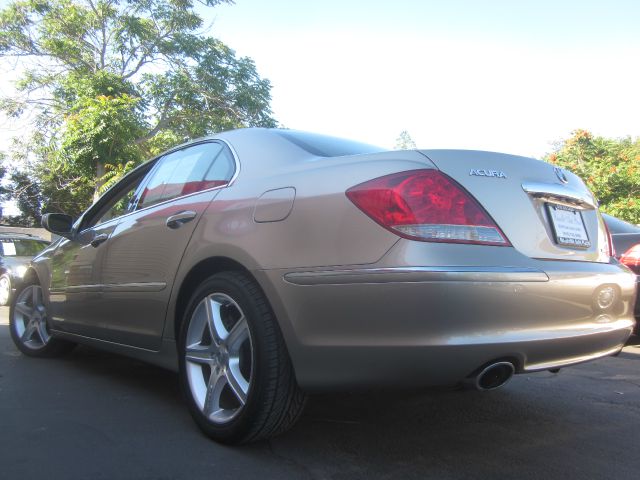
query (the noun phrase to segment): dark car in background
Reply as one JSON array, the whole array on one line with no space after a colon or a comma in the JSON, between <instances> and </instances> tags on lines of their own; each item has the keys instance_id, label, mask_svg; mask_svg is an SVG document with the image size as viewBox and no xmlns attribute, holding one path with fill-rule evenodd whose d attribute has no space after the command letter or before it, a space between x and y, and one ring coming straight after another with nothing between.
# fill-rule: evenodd
<instances>
[{"instance_id":1,"label":"dark car in background","mask_svg":"<svg viewBox=\"0 0 640 480\"><path fill-rule=\"evenodd\" d=\"M21 282L28 265L32 258L43 250L50 243L39 237L27 234L11 233L0 233L0 305L4 306L9 304L13 294Z\"/></svg>"},{"instance_id":2,"label":"dark car in background","mask_svg":"<svg viewBox=\"0 0 640 480\"><path fill-rule=\"evenodd\" d=\"M610 232L615 251L615 255L618 260L632 270L637 275L638 295L634 312L637 321L635 333L640 335L640 227L629 223L607 214L601 214Z\"/></svg>"}]
</instances>

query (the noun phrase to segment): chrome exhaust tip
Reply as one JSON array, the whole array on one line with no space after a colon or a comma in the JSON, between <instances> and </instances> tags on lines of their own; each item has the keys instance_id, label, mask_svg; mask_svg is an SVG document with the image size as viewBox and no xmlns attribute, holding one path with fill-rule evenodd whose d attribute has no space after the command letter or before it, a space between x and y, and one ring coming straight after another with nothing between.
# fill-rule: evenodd
<instances>
[{"instance_id":1,"label":"chrome exhaust tip","mask_svg":"<svg viewBox=\"0 0 640 480\"><path fill-rule=\"evenodd\" d=\"M469 386L478 390L484 391L497 389L505 385L512 377L515 373L515 367L513 363L506 361L502 361L491 364L485 367L476 374L466 379L465 383Z\"/></svg>"}]
</instances>

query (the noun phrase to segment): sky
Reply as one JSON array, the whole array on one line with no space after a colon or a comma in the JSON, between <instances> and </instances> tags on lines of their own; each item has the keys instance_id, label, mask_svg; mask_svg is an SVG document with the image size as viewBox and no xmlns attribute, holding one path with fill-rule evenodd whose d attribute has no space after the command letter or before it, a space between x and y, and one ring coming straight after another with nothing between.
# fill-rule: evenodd
<instances>
[{"instance_id":1,"label":"sky","mask_svg":"<svg viewBox=\"0 0 640 480\"><path fill-rule=\"evenodd\" d=\"M210 27L210 31L241 55L253 58L261 75L272 82L272 106L276 119L286 127L332 134L393 148L400 131L407 130L419 147L484 149L540 157L552 150L554 143L568 137L578 127L611 137L640 136L640 87L640 2L617 0L602 1L546 0L527 1L413 0L324 0L320 3L290 0L237 0L235 4L200 10Z\"/></svg>"},{"instance_id":2,"label":"sky","mask_svg":"<svg viewBox=\"0 0 640 480\"><path fill-rule=\"evenodd\" d=\"M218 37L242 56L252 57L261 76L271 80L273 115L283 126L345 137L392 148L401 131L407 130L419 148L457 148L490 150L540 157L553 150L553 145L579 128L610 137L640 136L640 3L636 0L581 1L569 0L482 0L400 0L388 1L368 0L237 0L234 5L222 5L212 8L198 7L212 36ZM11 136L21 133L22 125L0 120L0 151ZM0 72L0 95L11 95L11 72ZM8 2L0 0L0 8Z\"/></svg>"}]
</instances>

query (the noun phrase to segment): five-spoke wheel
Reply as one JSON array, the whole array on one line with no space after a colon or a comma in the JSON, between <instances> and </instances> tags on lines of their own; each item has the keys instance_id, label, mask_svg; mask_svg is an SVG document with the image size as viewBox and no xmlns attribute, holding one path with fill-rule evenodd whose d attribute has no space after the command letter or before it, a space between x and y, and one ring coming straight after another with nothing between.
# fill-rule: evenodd
<instances>
[{"instance_id":1,"label":"five-spoke wheel","mask_svg":"<svg viewBox=\"0 0 640 480\"><path fill-rule=\"evenodd\" d=\"M294 424L302 411L306 395L298 388L289 356L276 320L263 293L253 279L241 272L223 272L205 279L191 296L182 321L179 342L181 383L192 415L199 426L205 433L216 440L227 443L242 443L270 437L284 431Z\"/></svg>"},{"instance_id":2,"label":"five-spoke wheel","mask_svg":"<svg viewBox=\"0 0 640 480\"><path fill-rule=\"evenodd\" d=\"M51 339L46 320L46 311L42 297L42 288L38 285L29 285L22 290L15 301L14 312L15 322L14 326L15 332L19 337L22 345L30 349L37 350L44 348Z\"/></svg>"},{"instance_id":3,"label":"five-spoke wheel","mask_svg":"<svg viewBox=\"0 0 640 480\"><path fill-rule=\"evenodd\" d=\"M10 331L15 344L24 354L31 356L52 356L62 354L73 348L74 344L63 340L52 337L49 326L46 307L41 286L36 283L26 283L17 293L16 297L12 303L10 311Z\"/></svg>"},{"instance_id":4,"label":"five-spoke wheel","mask_svg":"<svg viewBox=\"0 0 640 480\"><path fill-rule=\"evenodd\" d=\"M194 310L187 332L185 355L187 376L193 397L205 416L214 423L224 423L235 417L245 405L251 382L251 373L253 358L253 349L246 318L242 310L232 298L223 293L212 293L201 300Z\"/></svg>"},{"instance_id":5,"label":"five-spoke wheel","mask_svg":"<svg viewBox=\"0 0 640 480\"><path fill-rule=\"evenodd\" d=\"M12 288L10 276L5 273L5 274L0 275L0 306L4 306L9 304L11 298Z\"/></svg>"}]
</instances>

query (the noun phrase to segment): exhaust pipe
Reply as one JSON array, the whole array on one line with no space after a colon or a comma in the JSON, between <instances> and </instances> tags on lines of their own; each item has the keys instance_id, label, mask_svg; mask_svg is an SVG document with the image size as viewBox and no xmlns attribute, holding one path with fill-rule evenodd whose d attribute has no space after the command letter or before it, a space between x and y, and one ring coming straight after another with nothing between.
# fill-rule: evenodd
<instances>
[{"instance_id":1,"label":"exhaust pipe","mask_svg":"<svg viewBox=\"0 0 640 480\"><path fill-rule=\"evenodd\" d=\"M513 363L507 361L495 362L497 363L490 364L482 369L477 373L465 379L464 383L474 389L483 391L496 389L506 384L516 372Z\"/></svg>"}]
</instances>

